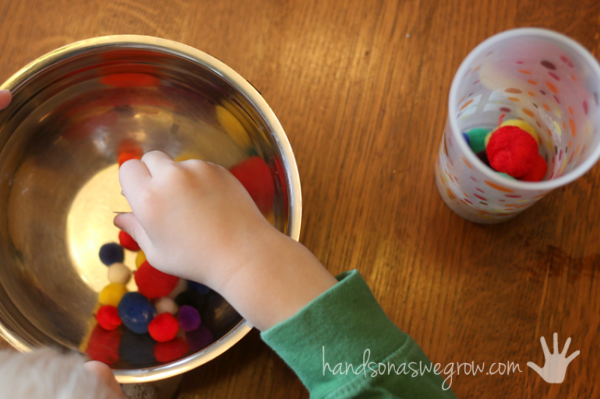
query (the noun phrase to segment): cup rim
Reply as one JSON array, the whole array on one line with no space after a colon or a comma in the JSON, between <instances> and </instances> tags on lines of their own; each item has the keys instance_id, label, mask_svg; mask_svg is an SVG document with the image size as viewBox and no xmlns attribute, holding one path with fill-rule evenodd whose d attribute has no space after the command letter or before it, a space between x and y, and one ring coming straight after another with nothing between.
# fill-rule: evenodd
<instances>
[{"instance_id":1,"label":"cup rim","mask_svg":"<svg viewBox=\"0 0 600 399\"><path fill-rule=\"evenodd\" d=\"M252 84L231 68L211 55L190 46L167 39L141 35L111 35L86 39L63 46L39 57L22 68L0 85L0 89L13 91L23 85L38 72L61 60L89 50L111 46L123 48L151 49L179 56L210 69L239 90L255 108L271 130L279 151L289 185L284 189L288 189L288 236L296 241L300 238L302 207L301 187L297 165L290 143L279 121L266 101ZM205 349L170 363L149 368L112 370L119 383L138 383L155 381L175 376L193 369L217 357L237 343L253 328L247 320L242 319L233 329ZM35 349L17 334L13 333L0 323L0 335L17 350L26 352Z\"/></svg>"},{"instance_id":2,"label":"cup rim","mask_svg":"<svg viewBox=\"0 0 600 399\"><path fill-rule=\"evenodd\" d=\"M449 112L448 119L451 129L451 133L462 152L469 162L482 166L486 166L473 152L462 137L456 118L458 105L457 101L459 88L471 63L484 52L488 50L489 46L505 40L523 35L530 35L554 40L564 45L572 48L591 66L592 72L600 78L600 66L595 58L580 44L574 40L560 33L550 30L538 28L518 28L502 32L488 38L475 47L462 62L453 79L449 95ZM538 182L525 182L503 178L488 167L479 168L481 173L493 182L512 189L530 191L546 192L574 181L589 171L600 158L600 140L585 161L567 174L555 179Z\"/></svg>"}]
</instances>

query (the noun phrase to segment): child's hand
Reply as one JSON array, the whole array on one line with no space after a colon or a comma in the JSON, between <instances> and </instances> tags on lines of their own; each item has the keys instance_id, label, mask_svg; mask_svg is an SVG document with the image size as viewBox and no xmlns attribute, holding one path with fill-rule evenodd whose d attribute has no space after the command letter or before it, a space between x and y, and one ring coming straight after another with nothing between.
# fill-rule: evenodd
<instances>
[{"instance_id":1,"label":"child's hand","mask_svg":"<svg viewBox=\"0 0 600 399\"><path fill-rule=\"evenodd\" d=\"M288 318L337 282L307 249L278 231L266 221L244 188L231 173L219 166L197 160L192 160L176 163L166 154L156 151L147 154L140 160L129 160L120 167L120 179L122 190L133 212L115 217L115 224L133 237L145 253L150 264L164 272L196 281L207 285L225 297L238 312L257 328L264 330Z\"/></svg>"},{"instance_id":2,"label":"child's hand","mask_svg":"<svg viewBox=\"0 0 600 399\"><path fill-rule=\"evenodd\" d=\"M10 91L6 90L0 90L0 110L1 110L5 108L9 105L12 100L12 95Z\"/></svg>"},{"instance_id":3,"label":"child's hand","mask_svg":"<svg viewBox=\"0 0 600 399\"><path fill-rule=\"evenodd\" d=\"M121 388L109 366L103 363L96 361L87 361L83 366L84 370L95 375L100 381L109 388L117 395L116 397L126 398Z\"/></svg>"},{"instance_id":4,"label":"child's hand","mask_svg":"<svg viewBox=\"0 0 600 399\"><path fill-rule=\"evenodd\" d=\"M268 236L278 233L261 214L244 188L231 173L217 165L197 160L176 162L164 153L156 151L145 154L142 160L129 160L121 166L119 175L123 192L134 212L115 217L115 224L130 234L142 248L150 264L164 272L200 282L218 290L239 269L268 249Z\"/></svg>"}]
</instances>

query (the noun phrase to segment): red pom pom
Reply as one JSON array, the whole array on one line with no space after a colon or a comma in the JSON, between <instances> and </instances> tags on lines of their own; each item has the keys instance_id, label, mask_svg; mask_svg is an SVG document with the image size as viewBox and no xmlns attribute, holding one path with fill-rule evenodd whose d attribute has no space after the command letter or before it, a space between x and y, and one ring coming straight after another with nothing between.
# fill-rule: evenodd
<instances>
[{"instance_id":1,"label":"red pom pom","mask_svg":"<svg viewBox=\"0 0 600 399\"><path fill-rule=\"evenodd\" d=\"M140 159L143 155L143 150L137 142L133 140L129 139L123 139L119 144L116 151L117 155L119 156L124 153L130 154L135 158Z\"/></svg>"},{"instance_id":2,"label":"red pom pom","mask_svg":"<svg viewBox=\"0 0 600 399\"><path fill-rule=\"evenodd\" d=\"M96 317L99 325L106 330L115 330L120 326L122 322L118 314L118 310L115 306L105 305L98 310Z\"/></svg>"},{"instance_id":3,"label":"red pom pom","mask_svg":"<svg viewBox=\"0 0 600 399\"><path fill-rule=\"evenodd\" d=\"M119 361L119 350L121 339L121 331L117 330L113 331L107 331L97 325L92 332L85 352L91 359L102 362L106 364L113 364Z\"/></svg>"},{"instance_id":4,"label":"red pom pom","mask_svg":"<svg viewBox=\"0 0 600 399\"><path fill-rule=\"evenodd\" d=\"M121 88L140 87L156 87L160 85L160 80L153 76L145 74L137 73L122 73L118 74L114 74L105 76L100 79L101 83L112 86Z\"/></svg>"},{"instance_id":5,"label":"red pom pom","mask_svg":"<svg viewBox=\"0 0 600 399\"><path fill-rule=\"evenodd\" d=\"M153 339L159 342L166 342L174 339L177 334L179 330L178 321L172 314L168 313L162 313L155 317L150 323L148 327L149 333Z\"/></svg>"},{"instance_id":6,"label":"red pom pom","mask_svg":"<svg viewBox=\"0 0 600 399\"><path fill-rule=\"evenodd\" d=\"M503 126L494 131L486 148L486 150L490 164L496 171L508 174L513 177L519 177L528 173L532 168L536 161L538 154L538 146L536 140L527 132L515 126Z\"/></svg>"},{"instance_id":7,"label":"red pom pom","mask_svg":"<svg viewBox=\"0 0 600 399\"><path fill-rule=\"evenodd\" d=\"M119 166L120 166L127 161L133 159L141 159L141 157L136 154L135 154L128 152L123 152L118 156L118 160Z\"/></svg>"},{"instance_id":8,"label":"red pom pom","mask_svg":"<svg viewBox=\"0 0 600 399\"><path fill-rule=\"evenodd\" d=\"M119 237L120 245L125 248L132 251L139 251L140 249L139 245L137 243L129 234L124 231L120 231L119 233Z\"/></svg>"},{"instance_id":9,"label":"red pom pom","mask_svg":"<svg viewBox=\"0 0 600 399\"><path fill-rule=\"evenodd\" d=\"M519 180L531 182L537 182L542 181L546 174L547 170L547 164L545 160L542 156L538 154L538 156L531 170L526 174L520 177L519 176Z\"/></svg>"},{"instance_id":10,"label":"red pom pom","mask_svg":"<svg viewBox=\"0 0 600 399\"><path fill-rule=\"evenodd\" d=\"M145 261L134 274L134 278L138 287L138 291L148 299L155 299L167 296L174 289L180 279L175 276L169 275L158 270Z\"/></svg>"},{"instance_id":11,"label":"red pom pom","mask_svg":"<svg viewBox=\"0 0 600 399\"><path fill-rule=\"evenodd\" d=\"M187 353L189 349L187 344L185 340L179 338L166 342L160 342L155 345L154 352L155 357L158 362L164 363L176 360L182 357Z\"/></svg>"},{"instance_id":12,"label":"red pom pom","mask_svg":"<svg viewBox=\"0 0 600 399\"><path fill-rule=\"evenodd\" d=\"M230 171L241 183L248 192L262 213L266 213L273 208L275 188L271 171L263 159L256 155L233 167Z\"/></svg>"}]
</instances>

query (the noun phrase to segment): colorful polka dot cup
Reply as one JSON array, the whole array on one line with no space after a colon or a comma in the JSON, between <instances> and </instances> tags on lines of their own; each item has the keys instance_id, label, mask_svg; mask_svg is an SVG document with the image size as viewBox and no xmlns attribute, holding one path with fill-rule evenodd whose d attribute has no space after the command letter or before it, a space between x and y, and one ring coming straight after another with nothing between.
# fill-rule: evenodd
<instances>
[{"instance_id":1,"label":"colorful polka dot cup","mask_svg":"<svg viewBox=\"0 0 600 399\"><path fill-rule=\"evenodd\" d=\"M516 29L493 36L476 47L463 62L455 76L450 90L448 123L443 135L435 168L435 180L442 199L455 213L469 221L485 224L499 223L510 219L528 208L555 188L566 185L580 177L594 165L600 156L600 67L592 55L576 42L558 33L540 29ZM548 167L544 180L537 182L527 182L505 177L486 165L471 149L462 133L477 128L495 129L502 120L518 119L526 122L537 130L540 155L546 160Z\"/></svg>"}]
</instances>

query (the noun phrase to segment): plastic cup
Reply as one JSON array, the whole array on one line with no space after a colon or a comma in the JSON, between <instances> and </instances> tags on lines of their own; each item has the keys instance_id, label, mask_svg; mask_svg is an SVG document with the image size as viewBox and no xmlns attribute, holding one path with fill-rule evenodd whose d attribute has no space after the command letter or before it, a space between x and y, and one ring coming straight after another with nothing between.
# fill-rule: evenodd
<instances>
[{"instance_id":1,"label":"plastic cup","mask_svg":"<svg viewBox=\"0 0 600 399\"><path fill-rule=\"evenodd\" d=\"M571 39L555 32L541 29L526 28L507 31L491 37L476 47L461 64L452 82L449 99L449 115L435 167L436 184L444 202L458 215L472 222L490 224L506 221L528 208L552 190L576 180L591 168L600 156L600 66L593 56L583 47ZM463 136L463 132L476 128L496 129L501 120L520 119L528 123L538 131L540 153L548 162L548 170L543 181L533 183L510 179L499 174L478 158Z\"/></svg>"}]
</instances>

